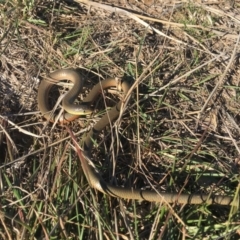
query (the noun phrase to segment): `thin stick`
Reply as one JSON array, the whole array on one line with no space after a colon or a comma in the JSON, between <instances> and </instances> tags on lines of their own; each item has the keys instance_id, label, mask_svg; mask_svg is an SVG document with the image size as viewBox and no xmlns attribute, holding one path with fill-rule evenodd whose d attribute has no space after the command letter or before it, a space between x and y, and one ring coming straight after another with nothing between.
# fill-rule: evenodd
<instances>
[{"instance_id":1,"label":"thin stick","mask_svg":"<svg viewBox=\"0 0 240 240\"><path fill-rule=\"evenodd\" d=\"M187 45L187 43L183 42L180 40L170 37L157 29L153 27L147 23L140 19L138 15L132 13L117 7L114 7L100 3L95 2L86 0L75 0L76 2L81 3L88 4L86 5L97 7L108 11L117 13L123 15L128 16L128 17L133 19L134 20L147 28L147 29L152 30L161 36L163 36L178 43L185 45Z\"/></svg>"}]
</instances>

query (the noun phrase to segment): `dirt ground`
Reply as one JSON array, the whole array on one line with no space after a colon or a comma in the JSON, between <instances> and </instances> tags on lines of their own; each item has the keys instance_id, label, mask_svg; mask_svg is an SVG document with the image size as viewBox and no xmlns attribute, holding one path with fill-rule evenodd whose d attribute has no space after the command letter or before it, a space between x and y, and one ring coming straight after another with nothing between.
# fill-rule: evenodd
<instances>
[{"instance_id":1,"label":"dirt ground","mask_svg":"<svg viewBox=\"0 0 240 240\"><path fill-rule=\"evenodd\" d=\"M240 47L240 1L204 1L110 0L104 1L70 0L52 1L28 0L24 1L6 0L0 2L0 185L0 239L240 239L239 206L197 205L160 202L135 201L106 196L90 188L82 171L68 133L62 126L48 122L39 111L37 97L39 83L51 72L64 68L73 68L80 72L85 80L84 90L79 99L83 98L96 83L111 76L128 82L133 86L130 100L121 118L98 137L94 143L93 162L105 180L119 186L126 187L156 189L161 192L200 193L231 196L239 201L240 140L240 90L239 83L240 69L239 65ZM68 125L76 135L80 143L84 135L102 117L105 101L99 100L93 115L75 120ZM116 98L109 93L105 99L116 102ZM67 90L62 88L56 90L58 95Z\"/></svg>"}]
</instances>

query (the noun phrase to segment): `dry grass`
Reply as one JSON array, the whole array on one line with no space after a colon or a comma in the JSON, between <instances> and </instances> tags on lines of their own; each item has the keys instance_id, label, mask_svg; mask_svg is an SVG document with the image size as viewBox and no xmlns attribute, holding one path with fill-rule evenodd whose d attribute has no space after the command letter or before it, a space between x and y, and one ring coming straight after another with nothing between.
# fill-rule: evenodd
<instances>
[{"instance_id":1,"label":"dry grass","mask_svg":"<svg viewBox=\"0 0 240 240\"><path fill-rule=\"evenodd\" d=\"M205 1L201 4L196 1L149 1L155 3L147 6L141 1L112 1L108 7L87 1L24 1L6 0L0 2L0 58L1 62L0 83L0 190L1 197L0 208L0 239L239 239L240 234L239 209L226 206L185 205L131 201L104 196L89 187L83 174L77 163L77 157L71 146L69 135L64 129L46 122L38 111L36 97L39 82L50 72L62 68L78 68L86 80L86 93L98 81L110 76L123 78L132 83L132 96L121 119L109 135L110 129L100 136L93 153L97 166L105 179L118 185L139 187L152 186L162 191L173 192L197 193L202 192L229 195L239 197L240 139L239 57L240 1ZM71 128L80 138L101 116L102 113L70 123ZM111 9L114 3L120 8Z\"/></svg>"}]
</instances>

